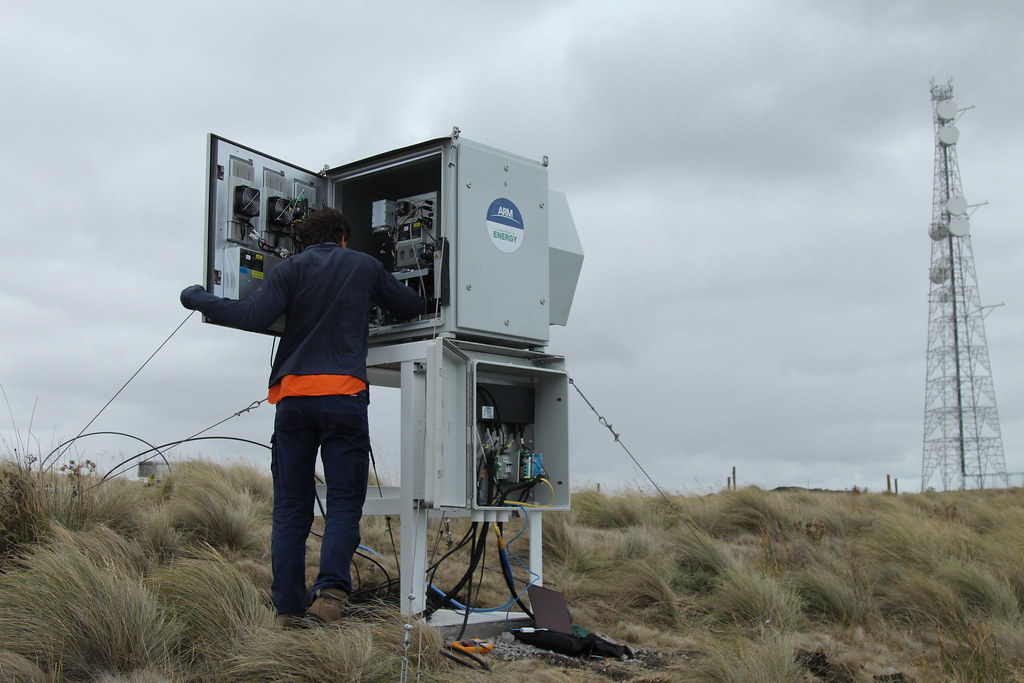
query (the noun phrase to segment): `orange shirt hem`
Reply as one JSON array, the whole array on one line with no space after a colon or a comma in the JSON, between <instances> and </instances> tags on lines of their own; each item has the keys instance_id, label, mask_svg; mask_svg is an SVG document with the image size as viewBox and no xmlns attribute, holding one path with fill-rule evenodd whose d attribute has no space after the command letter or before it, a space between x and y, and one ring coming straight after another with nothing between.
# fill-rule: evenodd
<instances>
[{"instance_id":1,"label":"orange shirt hem","mask_svg":"<svg viewBox=\"0 0 1024 683\"><path fill-rule=\"evenodd\" d=\"M269 403L274 404L286 397L297 396L353 395L367 389L366 382L356 377L347 375L319 374L321 375L286 375L269 388L268 397Z\"/></svg>"}]
</instances>

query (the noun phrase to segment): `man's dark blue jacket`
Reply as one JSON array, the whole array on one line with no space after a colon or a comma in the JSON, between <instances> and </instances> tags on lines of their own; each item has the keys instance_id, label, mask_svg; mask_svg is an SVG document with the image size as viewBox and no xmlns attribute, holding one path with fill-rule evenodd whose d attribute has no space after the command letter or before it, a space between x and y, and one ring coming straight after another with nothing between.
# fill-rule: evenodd
<instances>
[{"instance_id":1,"label":"man's dark blue jacket","mask_svg":"<svg viewBox=\"0 0 1024 683\"><path fill-rule=\"evenodd\" d=\"M185 307L199 310L215 322L244 330L265 331L283 314L287 317L269 380L270 386L286 375L334 374L355 376L367 382L366 361L368 341L368 317L370 306L375 303L400 319L408 319L422 312L424 302L417 292L400 282L374 257L330 243L321 243L285 260L270 270L260 288L243 300L221 298L208 293L198 284L181 292L181 302Z\"/></svg>"}]
</instances>

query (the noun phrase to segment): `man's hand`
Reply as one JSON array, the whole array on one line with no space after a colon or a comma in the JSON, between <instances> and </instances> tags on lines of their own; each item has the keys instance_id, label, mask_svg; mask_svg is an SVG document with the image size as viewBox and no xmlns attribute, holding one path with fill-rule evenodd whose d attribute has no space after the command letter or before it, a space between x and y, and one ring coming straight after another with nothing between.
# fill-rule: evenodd
<instances>
[{"instance_id":1,"label":"man's hand","mask_svg":"<svg viewBox=\"0 0 1024 683\"><path fill-rule=\"evenodd\" d=\"M186 309L195 310L196 308L192 300L193 295L200 292L205 292L205 288L202 286L197 284L186 288L180 293L180 302Z\"/></svg>"}]
</instances>

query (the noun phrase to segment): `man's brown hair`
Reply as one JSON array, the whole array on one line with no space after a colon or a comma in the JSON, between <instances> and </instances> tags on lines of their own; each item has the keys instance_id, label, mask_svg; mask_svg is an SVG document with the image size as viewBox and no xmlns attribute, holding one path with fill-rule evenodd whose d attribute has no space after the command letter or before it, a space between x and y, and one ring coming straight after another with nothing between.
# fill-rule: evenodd
<instances>
[{"instance_id":1,"label":"man's brown hair","mask_svg":"<svg viewBox=\"0 0 1024 683\"><path fill-rule=\"evenodd\" d=\"M324 208L311 213L309 217L298 226L297 232L303 244L312 245L328 242L339 243L343 238L347 240L350 234L350 227L347 219L339 210L332 208Z\"/></svg>"}]
</instances>

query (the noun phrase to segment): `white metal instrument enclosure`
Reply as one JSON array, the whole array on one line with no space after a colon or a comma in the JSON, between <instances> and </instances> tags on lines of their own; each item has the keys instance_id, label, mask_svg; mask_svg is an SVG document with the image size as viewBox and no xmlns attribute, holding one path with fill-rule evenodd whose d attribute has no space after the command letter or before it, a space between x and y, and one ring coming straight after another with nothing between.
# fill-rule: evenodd
<instances>
[{"instance_id":1,"label":"white metal instrument enclosure","mask_svg":"<svg viewBox=\"0 0 1024 683\"><path fill-rule=\"evenodd\" d=\"M380 317L369 319L371 345L447 336L521 348L543 347L549 342L549 325L566 323L583 260L582 248L563 194L548 189L546 161L534 161L455 136L428 141L317 173L211 134L209 141L205 282L208 292L237 299L251 292L274 265L303 248L294 235L294 226L313 210L329 205L342 211L353 227L348 246L377 256L401 280L420 291L428 305L425 313L413 321L395 321ZM418 198L427 218L418 237L389 235L380 227L383 206L410 205L409 198ZM395 239L408 247L394 259ZM281 333L281 321L266 332Z\"/></svg>"}]
</instances>

